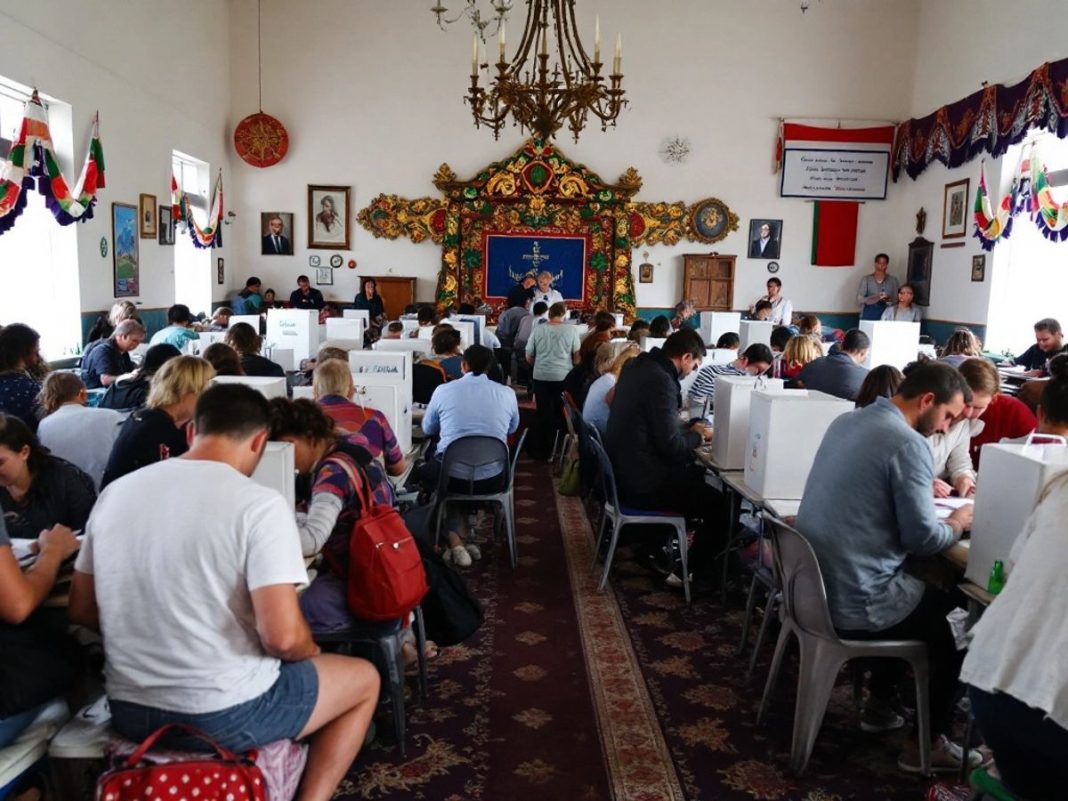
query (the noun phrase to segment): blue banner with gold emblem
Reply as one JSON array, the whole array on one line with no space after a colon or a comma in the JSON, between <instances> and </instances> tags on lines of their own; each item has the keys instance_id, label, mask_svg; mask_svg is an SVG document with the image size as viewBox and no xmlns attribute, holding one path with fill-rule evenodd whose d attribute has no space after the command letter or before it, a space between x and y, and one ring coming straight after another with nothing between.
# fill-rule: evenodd
<instances>
[{"instance_id":1,"label":"blue banner with gold emblem","mask_svg":"<svg viewBox=\"0 0 1068 801\"><path fill-rule=\"evenodd\" d=\"M520 235L488 234L485 238L485 246L484 297L497 299L506 297L509 290L529 272L548 271L553 277L553 287L560 292L565 301L581 303L585 301L585 273L588 242L585 236L551 235Z\"/></svg>"}]
</instances>

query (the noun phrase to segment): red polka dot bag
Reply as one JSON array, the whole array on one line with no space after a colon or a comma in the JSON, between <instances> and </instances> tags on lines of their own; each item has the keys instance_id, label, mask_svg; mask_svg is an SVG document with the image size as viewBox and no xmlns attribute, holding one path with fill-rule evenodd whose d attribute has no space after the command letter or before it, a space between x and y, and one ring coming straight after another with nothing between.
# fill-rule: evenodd
<instances>
[{"instance_id":1,"label":"red polka dot bag","mask_svg":"<svg viewBox=\"0 0 1068 801\"><path fill-rule=\"evenodd\" d=\"M159 729L151 735L118 767L105 773L98 779L96 801L268 801L265 777L254 763L256 751L240 756L224 748L191 727L173 723ZM216 753L187 761L153 764L141 763L146 754L159 739L171 729L178 729L209 744Z\"/></svg>"}]
</instances>

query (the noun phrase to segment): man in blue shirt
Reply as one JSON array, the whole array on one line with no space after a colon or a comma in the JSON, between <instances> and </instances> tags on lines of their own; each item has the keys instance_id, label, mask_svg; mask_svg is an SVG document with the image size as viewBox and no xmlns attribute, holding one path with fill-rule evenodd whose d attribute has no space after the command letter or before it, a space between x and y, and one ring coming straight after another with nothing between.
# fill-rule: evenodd
<instances>
[{"instance_id":1,"label":"man in blue shirt","mask_svg":"<svg viewBox=\"0 0 1068 801\"><path fill-rule=\"evenodd\" d=\"M897 394L837 419L828 429L814 460L822 468L809 474L796 522L797 529L811 542L824 576L832 622L845 639L923 640L928 649L933 769L958 770L962 753L942 735L950 729L960 663L946 615L953 604L946 595L905 572L906 557L935 555L951 546L972 523L972 506L963 506L941 522L936 515L931 490L934 476L930 449L924 437L942 431L964 410L966 389L962 376L948 364L934 363L918 366L902 383ZM905 721L889 706L903 663L881 659L872 666L871 696L861 723L867 732L899 728ZM898 765L909 771L919 771L918 746L909 742Z\"/></svg>"},{"instance_id":2,"label":"man in blue shirt","mask_svg":"<svg viewBox=\"0 0 1068 801\"><path fill-rule=\"evenodd\" d=\"M92 343L83 356L81 362L82 379L88 389L97 389L110 386L117 378L134 370L134 364L128 354L140 345L146 334L145 328L135 320L124 320L119 324L110 338Z\"/></svg>"},{"instance_id":3,"label":"man in blue shirt","mask_svg":"<svg viewBox=\"0 0 1068 801\"><path fill-rule=\"evenodd\" d=\"M804 366L794 382L795 387L819 391L854 402L869 370L861 365L866 360L871 341L866 334L858 329L852 329L846 333L839 350L826 356L818 358Z\"/></svg>"},{"instance_id":4,"label":"man in blue shirt","mask_svg":"<svg viewBox=\"0 0 1068 801\"><path fill-rule=\"evenodd\" d=\"M464 376L435 389L420 426L425 434L438 437L434 456L428 459L421 473L421 481L430 492L438 487L442 457L453 442L466 436L482 436L496 438L507 444L508 436L517 430L519 422L518 404L515 393L505 386L489 379L488 373L494 362L492 350L480 345L472 345L463 352L461 366ZM481 556L478 545L463 543L467 532L467 511L453 504L447 517L448 559L458 566L466 567ZM491 493L503 488L507 476L490 466L476 469L473 474L449 476L459 492Z\"/></svg>"}]
</instances>

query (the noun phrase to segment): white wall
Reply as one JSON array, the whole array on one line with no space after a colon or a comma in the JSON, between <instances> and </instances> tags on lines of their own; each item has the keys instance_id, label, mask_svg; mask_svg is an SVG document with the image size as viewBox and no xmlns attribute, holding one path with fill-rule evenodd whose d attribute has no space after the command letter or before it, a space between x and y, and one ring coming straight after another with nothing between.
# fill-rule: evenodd
<instances>
[{"instance_id":1,"label":"white wall","mask_svg":"<svg viewBox=\"0 0 1068 801\"><path fill-rule=\"evenodd\" d=\"M169 203L171 151L177 149L197 156L229 173L230 150L224 125L229 112L229 4L223 0L186 0L180 4L156 0L35 0L21 3L4 1L0 6L0 75L25 85L36 85L41 91L72 105L74 156L62 165L66 175L74 181L84 159L88 126L93 113L99 109L107 186L101 192L93 220L77 225L81 305L82 310L108 309L114 300L111 249L111 202L138 203L140 193L155 194L160 203ZM159 246L155 240L141 239L140 248L141 303L147 307L165 307L174 302L173 247ZM109 241L108 257L100 256L99 241L105 235ZM217 287L217 298L226 287Z\"/></svg>"},{"instance_id":2,"label":"white wall","mask_svg":"<svg viewBox=\"0 0 1068 801\"><path fill-rule=\"evenodd\" d=\"M1042 63L1068 57L1068 45L1063 37L1043 34L1047 27L1064 18L1065 0L1019 0L1008 14L1005 4L992 0L942 0L920 3L916 71L909 116L920 117L980 90L982 82L1016 84ZM903 205L901 235L908 238L910 221L922 205L928 212L927 238L935 241L929 318L985 325L990 304L994 270L1012 272L1005 246L999 244L987 258L987 281L975 284L970 280L972 256L983 253L973 232L971 213L965 247L949 249L940 248L944 187L948 183L970 178L969 210L978 186L981 159L975 159L952 171L940 164L932 165L915 181L903 175L895 187ZM1007 190L1016 161L986 159L986 178L993 203ZM1021 218L1020 224L1031 225Z\"/></svg>"},{"instance_id":3,"label":"white wall","mask_svg":"<svg viewBox=\"0 0 1068 801\"><path fill-rule=\"evenodd\" d=\"M798 309L845 311L854 309L855 286L878 250L891 251L896 265L904 265L907 239L887 231L887 220L899 217L895 200L868 203L861 209L856 268L827 269L810 267L812 205L777 198L777 179L770 171L779 116L890 119L905 117L910 105L918 10L916 0L827 0L802 15L794 0L754 3L747 0L673 0L652 4L639 0L591 0L579 4L580 25L592 41L593 17L600 14L606 57L619 29L624 37L624 85L631 104L614 131L587 130L577 146L562 136L562 151L613 181L628 167L635 166L646 182L637 199L694 202L711 195L721 198L741 217L740 230L713 247L691 242L636 250L635 265L645 249L657 267L654 284L637 285L639 306L668 306L681 297L682 254L715 251L738 254L735 306L747 305L763 293L767 263L745 258L750 217L782 217L785 225L780 277ZM424 3L377 3L328 0L298 5L282 0L263 0L264 111L278 117L291 131L290 153L280 165L260 170L235 161L233 205L239 216L228 244L236 253L231 263L259 276L281 292L308 268L306 188L307 183L351 184L356 209L383 191L408 197L437 196L430 179L444 160L463 178L518 148L524 138L512 127L496 143L489 132L475 129L463 98L470 68L470 28L458 23L443 34ZM356 226L351 254L359 261L359 270L342 269L326 295L351 299L361 272L417 275L419 299L432 299L441 250L431 243L380 240ZM231 35L233 120L256 110L255 1L233 0ZM296 212L296 256L259 257L259 212L269 210ZM689 137L694 152L685 165L666 165L657 154L662 139L672 133ZM516 3L509 40L517 44L524 6ZM873 42L894 42L894 47L873 47Z\"/></svg>"}]
</instances>

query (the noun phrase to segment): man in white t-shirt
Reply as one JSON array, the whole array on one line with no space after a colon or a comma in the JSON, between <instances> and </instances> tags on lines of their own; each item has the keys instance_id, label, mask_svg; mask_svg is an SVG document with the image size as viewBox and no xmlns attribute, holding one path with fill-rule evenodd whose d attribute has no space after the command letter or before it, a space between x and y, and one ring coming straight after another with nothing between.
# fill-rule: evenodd
<instances>
[{"instance_id":1,"label":"man in white t-shirt","mask_svg":"<svg viewBox=\"0 0 1068 801\"><path fill-rule=\"evenodd\" d=\"M297 529L283 496L250 480L266 445L270 413L265 397L246 386L225 383L208 389L197 402L190 450L181 458L166 460L113 482L101 495L86 526L85 541L76 562L70 602L70 620L102 632L106 657L105 680L115 729L124 736L138 742L167 722L188 723L232 750L245 751L280 739L305 737L315 732L298 800L329 799L361 747L380 691L377 672L369 662L337 655L321 655L297 604L296 586L307 581ZM181 748L186 742L180 735L168 741Z\"/></svg>"},{"instance_id":2,"label":"man in white t-shirt","mask_svg":"<svg viewBox=\"0 0 1068 801\"><path fill-rule=\"evenodd\" d=\"M552 287L553 277L551 273L547 271L541 271L537 277L537 285L533 296L530 302L531 306L539 302L544 302L549 307L556 303L562 303L564 300L562 294L557 290Z\"/></svg>"}]
</instances>

